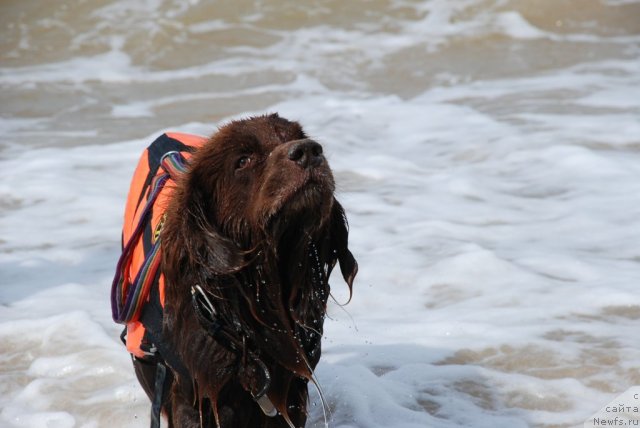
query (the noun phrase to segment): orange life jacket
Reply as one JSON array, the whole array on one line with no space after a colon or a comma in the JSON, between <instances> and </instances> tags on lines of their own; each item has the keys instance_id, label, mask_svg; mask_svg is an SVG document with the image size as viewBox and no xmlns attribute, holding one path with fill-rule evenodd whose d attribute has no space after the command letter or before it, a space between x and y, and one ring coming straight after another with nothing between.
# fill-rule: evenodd
<instances>
[{"instance_id":1,"label":"orange life jacket","mask_svg":"<svg viewBox=\"0 0 640 428\"><path fill-rule=\"evenodd\" d=\"M125 209L122 237L123 250L130 241L141 221L145 221L141 217L152 190L151 182L164 172L160 165L162 159L169 152L179 152L186 159L190 158L191 154L207 140L205 137L179 133L166 133L154 141L143 153L135 170L129 191ZM164 303L164 278L160 269L158 270L148 294L142 297L144 301L140 314L126 323L126 345L128 352L141 359L154 351L149 347L158 345L158 339L149 337L149 324L155 324L157 334L161 332L162 310ZM173 192L173 185L168 185L161 188L151 208L150 218L137 242L131 242L134 246L132 255L124 265L120 267L126 282L133 285L161 229L164 214ZM112 306L114 302L112 294Z\"/></svg>"}]
</instances>

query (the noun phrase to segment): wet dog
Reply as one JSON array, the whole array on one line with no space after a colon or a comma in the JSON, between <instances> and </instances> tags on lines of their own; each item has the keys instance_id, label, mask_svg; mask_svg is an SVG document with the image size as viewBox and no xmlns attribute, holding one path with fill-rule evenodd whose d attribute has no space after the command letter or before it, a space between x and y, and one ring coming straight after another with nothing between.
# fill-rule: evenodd
<instances>
[{"instance_id":1,"label":"wet dog","mask_svg":"<svg viewBox=\"0 0 640 428\"><path fill-rule=\"evenodd\" d=\"M320 358L323 327L329 290L329 276L337 262L350 291L357 271L357 263L348 248L348 228L344 210L334 196L334 179L321 145L307 136L299 124L273 114L232 122L222 127L193 154L182 177L176 181L174 192L167 207L162 234L162 257L160 266L165 282L162 338L181 362L182 371L168 364L167 386L161 404L171 426L266 427L304 427L307 416L308 383L314 382L313 371ZM137 370L140 379L152 399L155 370Z\"/></svg>"}]
</instances>

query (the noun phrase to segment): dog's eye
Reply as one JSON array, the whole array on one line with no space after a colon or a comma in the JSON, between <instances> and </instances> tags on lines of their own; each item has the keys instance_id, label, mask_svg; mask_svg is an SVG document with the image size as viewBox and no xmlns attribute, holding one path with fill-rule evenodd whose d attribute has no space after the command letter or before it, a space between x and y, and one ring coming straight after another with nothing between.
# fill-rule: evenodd
<instances>
[{"instance_id":1,"label":"dog's eye","mask_svg":"<svg viewBox=\"0 0 640 428\"><path fill-rule=\"evenodd\" d=\"M236 164L236 169L241 169L247 167L251 162L251 158L248 156L243 156L239 158Z\"/></svg>"}]
</instances>

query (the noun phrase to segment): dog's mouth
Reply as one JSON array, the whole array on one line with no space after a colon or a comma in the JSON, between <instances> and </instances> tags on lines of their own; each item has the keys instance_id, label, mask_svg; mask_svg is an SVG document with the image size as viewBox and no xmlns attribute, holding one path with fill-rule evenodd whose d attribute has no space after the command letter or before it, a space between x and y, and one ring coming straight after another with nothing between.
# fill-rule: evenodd
<instances>
[{"instance_id":1,"label":"dog's mouth","mask_svg":"<svg viewBox=\"0 0 640 428\"><path fill-rule=\"evenodd\" d=\"M282 211L294 213L308 209L313 209L322 208L322 205L328 201L333 192L333 183L329 186L327 182L327 177L314 170L304 176L300 184L291 186L285 193L282 201L278 209Z\"/></svg>"},{"instance_id":2,"label":"dog's mouth","mask_svg":"<svg viewBox=\"0 0 640 428\"><path fill-rule=\"evenodd\" d=\"M333 177L328 169L306 171L302 174L296 174L297 178L292 176L286 186L282 187L263 215L263 223L266 229L272 229L273 223L280 223L285 226L294 224L300 227L311 227L323 222L329 215L332 206L334 187Z\"/></svg>"}]
</instances>

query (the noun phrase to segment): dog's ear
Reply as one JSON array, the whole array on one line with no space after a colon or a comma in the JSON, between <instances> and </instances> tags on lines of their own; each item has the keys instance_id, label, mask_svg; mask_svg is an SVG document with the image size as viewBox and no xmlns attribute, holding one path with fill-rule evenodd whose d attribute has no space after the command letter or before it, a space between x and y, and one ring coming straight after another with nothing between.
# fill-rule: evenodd
<instances>
[{"instance_id":1,"label":"dog's ear","mask_svg":"<svg viewBox=\"0 0 640 428\"><path fill-rule=\"evenodd\" d=\"M351 298L353 281L358 271L358 264L348 247L348 224L345 212L343 208L338 201L334 199L331 216L331 220L329 233L332 253L337 257L342 275L349 288L350 294L349 301Z\"/></svg>"},{"instance_id":2,"label":"dog's ear","mask_svg":"<svg viewBox=\"0 0 640 428\"><path fill-rule=\"evenodd\" d=\"M202 188L195 183L186 183L181 189L181 194L177 195L178 205L184 212L178 213L181 217L177 230L171 233L171 239L177 240L171 244L181 247L181 259L191 268L201 272L205 272L209 275L220 275L236 272L246 265L245 254L232 240L222 234L214 220L211 204L215 202L211 195L204 195ZM197 176L188 175L183 179L190 180L197 180Z\"/></svg>"}]
</instances>

